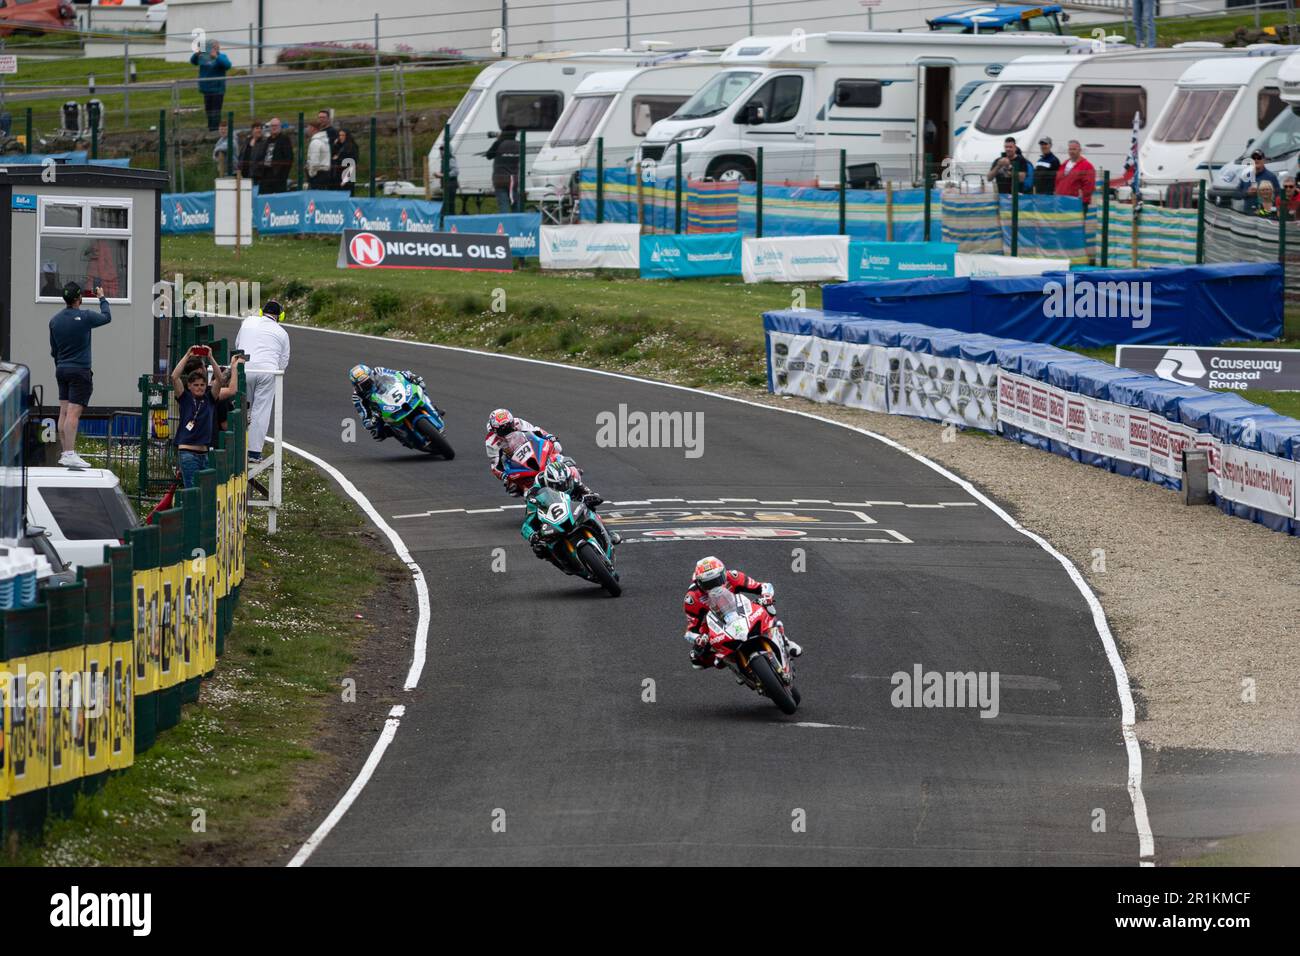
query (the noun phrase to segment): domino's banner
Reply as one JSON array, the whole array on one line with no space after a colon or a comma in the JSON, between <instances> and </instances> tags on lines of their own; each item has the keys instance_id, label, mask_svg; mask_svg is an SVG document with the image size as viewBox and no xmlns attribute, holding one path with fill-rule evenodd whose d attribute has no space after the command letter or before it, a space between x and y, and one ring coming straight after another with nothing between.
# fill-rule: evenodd
<instances>
[{"instance_id":1,"label":"domino's banner","mask_svg":"<svg viewBox=\"0 0 1300 956\"><path fill-rule=\"evenodd\" d=\"M161 231L165 234L176 234L212 232L214 216L214 191L176 194L162 194L160 202L160 213Z\"/></svg>"},{"instance_id":2,"label":"domino's banner","mask_svg":"<svg viewBox=\"0 0 1300 956\"><path fill-rule=\"evenodd\" d=\"M601 224L541 225L540 230L540 264L543 269L640 269L640 224Z\"/></svg>"},{"instance_id":3,"label":"domino's banner","mask_svg":"<svg viewBox=\"0 0 1300 956\"><path fill-rule=\"evenodd\" d=\"M446 232L505 235L509 237L512 256L522 258L537 258L539 254L539 234L541 222L541 213L501 214L449 216L445 219Z\"/></svg>"},{"instance_id":4,"label":"domino's banner","mask_svg":"<svg viewBox=\"0 0 1300 956\"><path fill-rule=\"evenodd\" d=\"M849 240L848 236L814 236L810 237L744 238L742 245L742 274L746 283L767 281L784 282L815 281L844 279L848 276Z\"/></svg>"},{"instance_id":5,"label":"domino's banner","mask_svg":"<svg viewBox=\"0 0 1300 956\"><path fill-rule=\"evenodd\" d=\"M681 235L674 234L646 235L640 236L640 267L642 278L687 278L707 276L739 276L742 270L742 235L738 232L715 234Z\"/></svg>"},{"instance_id":6,"label":"domino's banner","mask_svg":"<svg viewBox=\"0 0 1300 956\"><path fill-rule=\"evenodd\" d=\"M848 276L850 280L881 280L926 277L950 277L954 275L954 265L958 247L956 243L934 242L879 242L851 241L849 245L849 265Z\"/></svg>"}]
</instances>

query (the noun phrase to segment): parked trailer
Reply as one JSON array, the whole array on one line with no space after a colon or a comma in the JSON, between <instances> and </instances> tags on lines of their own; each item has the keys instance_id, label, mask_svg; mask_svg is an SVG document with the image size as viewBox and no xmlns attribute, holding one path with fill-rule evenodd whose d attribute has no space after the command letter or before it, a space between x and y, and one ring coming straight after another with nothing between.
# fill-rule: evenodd
<instances>
[{"instance_id":1,"label":"parked trailer","mask_svg":"<svg viewBox=\"0 0 1300 956\"><path fill-rule=\"evenodd\" d=\"M1244 143L1237 143L1241 150L1232 162L1226 163L1214 172L1209 194L1217 201L1234 201L1237 206L1254 180L1253 162L1249 156L1257 149L1263 153L1266 167L1279 177L1297 174L1300 157L1300 50L1289 55L1279 66L1276 77L1279 98L1283 106L1266 128Z\"/></svg>"},{"instance_id":2,"label":"parked trailer","mask_svg":"<svg viewBox=\"0 0 1300 956\"><path fill-rule=\"evenodd\" d=\"M972 117L971 98L1013 60L1028 53L1062 51L1084 42L1078 38L1021 32L983 34L846 32L802 35L751 36L730 46L722 55L722 69L671 117L656 124L640 146L638 160L661 178L672 175L676 143L682 143L684 176L718 179L755 179L759 146L764 148L765 178L839 180L839 150L846 150L850 181L872 175L894 181L918 180L926 154L936 161L948 155Z\"/></svg>"}]
</instances>

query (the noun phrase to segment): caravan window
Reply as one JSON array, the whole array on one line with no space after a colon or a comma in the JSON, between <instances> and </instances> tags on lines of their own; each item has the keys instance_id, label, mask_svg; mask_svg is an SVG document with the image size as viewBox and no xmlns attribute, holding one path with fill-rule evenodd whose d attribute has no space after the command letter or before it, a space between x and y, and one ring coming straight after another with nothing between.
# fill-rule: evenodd
<instances>
[{"instance_id":1,"label":"caravan window","mask_svg":"<svg viewBox=\"0 0 1300 956\"><path fill-rule=\"evenodd\" d=\"M795 119L798 114L803 85L803 77L792 75L776 76L763 85L746 104L756 103L763 106L768 124L786 122Z\"/></svg>"},{"instance_id":2,"label":"caravan window","mask_svg":"<svg viewBox=\"0 0 1300 956\"><path fill-rule=\"evenodd\" d=\"M1277 87L1266 87L1259 92L1257 102L1257 123L1260 130L1264 129L1281 113L1285 106L1281 98Z\"/></svg>"},{"instance_id":3,"label":"caravan window","mask_svg":"<svg viewBox=\"0 0 1300 956\"><path fill-rule=\"evenodd\" d=\"M855 79L843 79L836 82L834 92L834 102L836 106L850 108L875 108L881 106L883 84L877 80Z\"/></svg>"},{"instance_id":4,"label":"caravan window","mask_svg":"<svg viewBox=\"0 0 1300 956\"><path fill-rule=\"evenodd\" d=\"M996 89L980 112L974 127L981 132L994 135L1009 134L1026 128L1047 99L1051 91L1051 86L1003 85Z\"/></svg>"},{"instance_id":5,"label":"caravan window","mask_svg":"<svg viewBox=\"0 0 1300 956\"><path fill-rule=\"evenodd\" d=\"M527 131L550 131L554 126L563 108L563 95L558 92L501 92L497 98L498 126L502 129L510 128Z\"/></svg>"},{"instance_id":6,"label":"caravan window","mask_svg":"<svg viewBox=\"0 0 1300 956\"><path fill-rule=\"evenodd\" d=\"M1293 107L1283 110L1269 127L1252 146L1264 152L1266 162L1274 162L1300 150L1300 107ZM1248 149L1241 159L1243 163L1248 162L1247 156L1252 149Z\"/></svg>"},{"instance_id":7,"label":"caravan window","mask_svg":"<svg viewBox=\"0 0 1300 956\"><path fill-rule=\"evenodd\" d=\"M686 96L643 95L632 98L632 133L636 136L644 136L655 123L672 115L686 100Z\"/></svg>"},{"instance_id":8,"label":"caravan window","mask_svg":"<svg viewBox=\"0 0 1300 956\"><path fill-rule=\"evenodd\" d=\"M726 110L753 82L759 73L752 71L727 71L717 75L698 91L673 114L675 119L697 119L716 115Z\"/></svg>"},{"instance_id":9,"label":"caravan window","mask_svg":"<svg viewBox=\"0 0 1300 956\"><path fill-rule=\"evenodd\" d=\"M481 90L470 89L463 97L446 124L454 131L458 130L468 114L482 94Z\"/></svg>"},{"instance_id":10,"label":"caravan window","mask_svg":"<svg viewBox=\"0 0 1300 956\"><path fill-rule=\"evenodd\" d=\"M576 97L551 135L549 145L559 147L567 147L584 145L588 142L613 101L613 94L608 95Z\"/></svg>"},{"instance_id":11,"label":"caravan window","mask_svg":"<svg viewBox=\"0 0 1300 956\"><path fill-rule=\"evenodd\" d=\"M1176 93L1155 134L1156 139L1172 143L1203 142L1212 136L1235 97L1237 91L1226 89L1180 89Z\"/></svg>"},{"instance_id":12,"label":"caravan window","mask_svg":"<svg viewBox=\"0 0 1300 956\"><path fill-rule=\"evenodd\" d=\"M1075 92L1074 124L1078 128L1128 129L1132 127L1135 113L1141 113L1140 127L1145 127L1148 118L1146 90L1139 86L1113 86L1094 85L1078 87Z\"/></svg>"}]
</instances>

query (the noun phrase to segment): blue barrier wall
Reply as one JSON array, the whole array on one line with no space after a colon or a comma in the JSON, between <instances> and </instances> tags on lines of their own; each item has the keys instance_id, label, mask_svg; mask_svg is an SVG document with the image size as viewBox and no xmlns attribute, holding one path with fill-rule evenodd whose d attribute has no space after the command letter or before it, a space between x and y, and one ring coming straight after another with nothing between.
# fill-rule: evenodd
<instances>
[{"instance_id":1,"label":"blue barrier wall","mask_svg":"<svg viewBox=\"0 0 1300 956\"><path fill-rule=\"evenodd\" d=\"M823 305L827 310L883 320L924 322L952 329L1073 347L1097 347L1114 344L1166 344L1211 345L1223 342L1276 339L1282 335L1282 269L1277 263L1235 263L1142 270L1103 270L1011 277L928 279L840 283L823 287Z\"/></svg>"}]
</instances>

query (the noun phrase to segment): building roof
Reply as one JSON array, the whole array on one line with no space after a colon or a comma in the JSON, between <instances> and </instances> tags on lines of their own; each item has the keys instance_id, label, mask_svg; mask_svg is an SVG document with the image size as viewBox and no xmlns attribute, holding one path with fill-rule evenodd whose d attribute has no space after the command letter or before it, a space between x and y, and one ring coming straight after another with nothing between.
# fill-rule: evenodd
<instances>
[{"instance_id":1,"label":"building roof","mask_svg":"<svg viewBox=\"0 0 1300 956\"><path fill-rule=\"evenodd\" d=\"M79 188L107 188L165 190L169 188L170 179L166 171L87 164L83 165L57 164L57 179L55 183L45 183L42 178L45 167L40 164L29 163L4 165L4 157L0 155L0 185L10 185L28 187L39 187L43 185L71 186Z\"/></svg>"}]
</instances>

